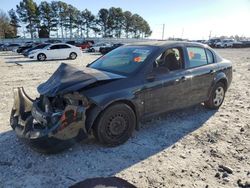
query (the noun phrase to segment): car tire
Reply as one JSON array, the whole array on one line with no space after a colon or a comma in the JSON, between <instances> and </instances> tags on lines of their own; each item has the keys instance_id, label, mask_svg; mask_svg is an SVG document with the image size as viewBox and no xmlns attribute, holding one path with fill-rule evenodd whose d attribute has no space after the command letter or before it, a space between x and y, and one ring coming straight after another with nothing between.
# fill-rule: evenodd
<instances>
[{"instance_id":1,"label":"car tire","mask_svg":"<svg viewBox=\"0 0 250 188\"><path fill-rule=\"evenodd\" d=\"M218 82L213 88L209 98L208 100L204 102L205 107L209 108L210 109L218 109L222 104L223 103L226 91L226 87L225 86L222 82Z\"/></svg>"},{"instance_id":2,"label":"car tire","mask_svg":"<svg viewBox=\"0 0 250 188\"><path fill-rule=\"evenodd\" d=\"M69 57L71 60L75 60L77 58L77 54L75 52L71 52L69 56Z\"/></svg>"},{"instance_id":3,"label":"car tire","mask_svg":"<svg viewBox=\"0 0 250 188\"><path fill-rule=\"evenodd\" d=\"M89 52L94 52L96 51L92 48L91 47Z\"/></svg>"},{"instance_id":4,"label":"car tire","mask_svg":"<svg viewBox=\"0 0 250 188\"><path fill-rule=\"evenodd\" d=\"M40 61L45 61L47 57L46 56L45 54L41 53L37 55L37 60Z\"/></svg>"},{"instance_id":5,"label":"car tire","mask_svg":"<svg viewBox=\"0 0 250 188\"><path fill-rule=\"evenodd\" d=\"M126 142L131 136L135 128L136 122L136 117L134 112L131 108L131 107L127 105L122 103L118 103L113 105L109 107L101 113L98 117L93 129L94 135L101 144L112 147L113 146L117 146Z\"/></svg>"},{"instance_id":6,"label":"car tire","mask_svg":"<svg viewBox=\"0 0 250 188\"><path fill-rule=\"evenodd\" d=\"M35 151L40 152L38 153L51 154L55 154L63 151L73 146L76 142L76 140L75 139L65 140L60 140L55 138L51 138L47 136L42 138L31 140L33 139L27 139L21 138L21 140L22 140L26 143Z\"/></svg>"}]
</instances>

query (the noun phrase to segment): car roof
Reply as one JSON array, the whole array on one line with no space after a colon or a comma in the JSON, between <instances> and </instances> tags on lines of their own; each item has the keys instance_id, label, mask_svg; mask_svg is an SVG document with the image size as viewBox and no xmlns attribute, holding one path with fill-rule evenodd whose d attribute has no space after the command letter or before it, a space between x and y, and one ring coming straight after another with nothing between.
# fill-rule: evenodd
<instances>
[{"instance_id":1,"label":"car roof","mask_svg":"<svg viewBox=\"0 0 250 188\"><path fill-rule=\"evenodd\" d=\"M135 45L150 46L154 46L165 47L175 45L193 45L203 47L204 47L208 46L201 43L195 42L179 41L146 41L144 42L138 42L130 44L127 45L131 46L129 45L137 46Z\"/></svg>"},{"instance_id":2,"label":"car roof","mask_svg":"<svg viewBox=\"0 0 250 188\"><path fill-rule=\"evenodd\" d=\"M50 45L69 45L71 44L65 43L53 43Z\"/></svg>"}]
</instances>

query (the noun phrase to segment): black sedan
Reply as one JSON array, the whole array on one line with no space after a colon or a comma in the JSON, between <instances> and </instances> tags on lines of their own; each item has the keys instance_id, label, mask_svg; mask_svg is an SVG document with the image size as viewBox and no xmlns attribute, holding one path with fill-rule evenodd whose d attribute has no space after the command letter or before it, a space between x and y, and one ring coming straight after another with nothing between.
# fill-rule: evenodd
<instances>
[{"instance_id":1,"label":"black sedan","mask_svg":"<svg viewBox=\"0 0 250 188\"><path fill-rule=\"evenodd\" d=\"M37 87L41 97L32 100L21 87L14 90L14 105L11 113L10 124L19 137L31 144L35 149L45 152L53 152L62 150L76 141L85 138L93 132L94 136L104 145L115 146L127 141L140 121L169 111L201 103L206 107L212 109L218 109L222 104L227 90L232 80L232 63L218 55L215 51L208 46L196 43L180 42L149 42L122 46L101 57L81 70L66 64L62 64L49 79Z\"/></svg>"},{"instance_id":2,"label":"black sedan","mask_svg":"<svg viewBox=\"0 0 250 188\"><path fill-rule=\"evenodd\" d=\"M43 43L36 45L31 48L25 50L21 53L26 57L28 57L28 56L31 51L42 49L50 45L49 43Z\"/></svg>"},{"instance_id":3,"label":"black sedan","mask_svg":"<svg viewBox=\"0 0 250 188\"><path fill-rule=\"evenodd\" d=\"M101 47L99 51L100 51L100 53L104 55L105 54L106 54L111 51L119 47L125 45L121 43L117 43L115 44L111 45L113 46Z\"/></svg>"},{"instance_id":4,"label":"black sedan","mask_svg":"<svg viewBox=\"0 0 250 188\"><path fill-rule=\"evenodd\" d=\"M18 47L17 49L17 53L22 53L26 50L30 49L35 45L31 43L29 44L27 44L23 46Z\"/></svg>"}]
</instances>

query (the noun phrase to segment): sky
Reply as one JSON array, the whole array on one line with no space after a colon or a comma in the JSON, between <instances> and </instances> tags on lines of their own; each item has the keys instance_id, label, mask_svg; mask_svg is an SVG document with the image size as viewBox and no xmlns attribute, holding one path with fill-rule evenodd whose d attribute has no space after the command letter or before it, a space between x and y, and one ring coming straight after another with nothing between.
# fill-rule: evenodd
<instances>
[{"instance_id":1,"label":"sky","mask_svg":"<svg viewBox=\"0 0 250 188\"><path fill-rule=\"evenodd\" d=\"M157 39L166 39L170 37L180 38L184 38L192 40L204 39L208 39L211 32L211 37L238 35L241 36L250 37L250 0L61 0L76 7L80 10L89 9L93 14L97 14L99 9L104 8L117 7L121 7L124 11L127 10L140 15L148 22L153 32L150 38ZM16 7L20 0L1 0L1 10L6 11ZM42 0L34 0L38 5ZM165 24L164 35L163 34L163 28Z\"/></svg>"}]
</instances>

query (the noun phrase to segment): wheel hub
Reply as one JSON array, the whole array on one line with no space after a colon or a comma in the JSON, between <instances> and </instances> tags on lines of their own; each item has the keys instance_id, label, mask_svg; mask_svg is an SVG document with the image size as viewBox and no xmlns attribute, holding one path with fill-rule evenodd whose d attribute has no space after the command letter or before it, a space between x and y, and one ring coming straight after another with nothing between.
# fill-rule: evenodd
<instances>
[{"instance_id":1,"label":"wheel hub","mask_svg":"<svg viewBox=\"0 0 250 188\"><path fill-rule=\"evenodd\" d=\"M214 99L213 101L215 106L219 106L223 101L225 92L224 93L224 88L223 87L219 87L215 90L215 94Z\"/></svg>"},{"instance_id":2,"label":"wheel hub","mask_svg":"<svg viewBox=\"0 0 250 188\"><path fill-rule=\"evenodd\" d=\"M109 130L111 134L116 136L121 134L125 131L126 127L126 122L124 118L119 116L118 116L116 117L115 117L110 121L109 126Z\"/></svg>"},{"instance_id":3,"label":"wheel hub","mask_svg":"<svg viewBox=\"0 0 250 188\"><path fill-rule=\"evenodd\" d=\"M75 54L71 54L71 58L74 59L76 58L76 55Z\"/></svg>"},{"instance_id":4,"label":"wheel hub","mask_svg":"<svg viewBox=\"0 0 250 188\"><path fill-rule=\"evenodd\" d=\"M40 55L40 60L44 60L45 58L45 56L44 55Z\"/></svg>"}]
</instances>

